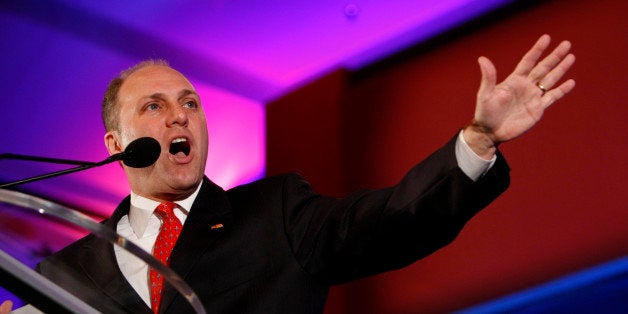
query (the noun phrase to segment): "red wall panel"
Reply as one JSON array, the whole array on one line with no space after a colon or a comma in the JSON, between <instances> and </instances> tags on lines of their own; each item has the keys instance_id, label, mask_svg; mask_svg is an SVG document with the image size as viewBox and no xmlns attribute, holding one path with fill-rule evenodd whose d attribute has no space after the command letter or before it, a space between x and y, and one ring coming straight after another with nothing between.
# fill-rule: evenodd
<instances>
[{"instance_id":1,"label":"red wall panel","mask_svg":"<svg viewBox=\"0 0 628 314\"><path fill-rule=\"evenodd\" d=\"M410 267L332 289L327 313L407 313L447 311L470 305L533 285L628 253L628 214L625 200L628 172L626 159L628 100L626 54L628 46L626 17L628 2L609 0L559 0L545 2L427 48L411 50L370 70L357 73L337 72L268 105L268 174L299 169L319 191L329 194L343 194L356 188L376 188L394 184L415 163L443 144L471 119L480 75L476 60L481 54L491 58L497 66L499 79L512 71L524 51L543 33L551 34L555 44L564 38L572 41L577 59L575 67L568 75L577 81L576 90L548 110L540 124L522 138L501 147L512 168L512 186L504 195L472 220L454 243Z\"/></svg>"}]
</instances>

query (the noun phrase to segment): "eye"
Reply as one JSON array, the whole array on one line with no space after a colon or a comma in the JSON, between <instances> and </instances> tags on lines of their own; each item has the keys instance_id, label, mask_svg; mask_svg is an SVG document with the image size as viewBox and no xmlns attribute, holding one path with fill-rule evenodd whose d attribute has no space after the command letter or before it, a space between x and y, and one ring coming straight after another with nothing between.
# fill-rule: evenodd
<instances>
[{"instance_id":1,"label":"eye","mask_svg":"<svg viewBox=\"0 0 628 314\"><path fill-rule=\"evenodd\" d=\"M151 103L147 105L146 110L151 111L159 109L159 105L156 103Z\"/></svg>"},{"instance_id":2,"label":"eye","mask_svg":"<svg viewBox=\"0 0 628 314\"><path fill-rule=\"evenodd\" d=\"M198 107L197 103L194 101L189 101L185 103L184 106L185 107L190 109L194 109Z\"/></svg>"}]
</instances>

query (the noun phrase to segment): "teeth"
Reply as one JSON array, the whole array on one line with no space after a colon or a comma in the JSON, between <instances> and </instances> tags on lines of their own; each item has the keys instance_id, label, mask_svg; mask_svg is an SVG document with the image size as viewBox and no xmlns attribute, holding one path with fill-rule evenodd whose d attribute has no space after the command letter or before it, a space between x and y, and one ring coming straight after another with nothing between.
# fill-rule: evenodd
<instances>
[{"instance_id":1,"label":"teeth","mask_svg":"<svg viewBox=\"0 0 628 314\"><path fill-rule=\"evenodd\" d=\"M187 156L190 152L190 144L189 144L187 139L183 137L179 137L174 139L173 139L170 145L169 149L169 153L173 155L177 155L180 153L182 153Z\"/></svg>"}]
</instances>

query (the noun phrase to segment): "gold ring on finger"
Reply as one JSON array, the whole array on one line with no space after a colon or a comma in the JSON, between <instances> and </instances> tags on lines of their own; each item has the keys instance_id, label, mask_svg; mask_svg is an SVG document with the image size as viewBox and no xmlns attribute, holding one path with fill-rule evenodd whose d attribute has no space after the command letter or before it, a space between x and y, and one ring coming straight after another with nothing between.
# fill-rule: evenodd
<instances>
[{"instance_id":1,"label":"gold ring on finger","mask_svg":"<svg viewBox=\"0 0 628 314\"><path fill-rule=\"evenodd\" d=\"M539 89L541 89L541 90L544 95L547 91L547 88L539 82L539 83L536 84Z\"/></svg>"}]
</instances>

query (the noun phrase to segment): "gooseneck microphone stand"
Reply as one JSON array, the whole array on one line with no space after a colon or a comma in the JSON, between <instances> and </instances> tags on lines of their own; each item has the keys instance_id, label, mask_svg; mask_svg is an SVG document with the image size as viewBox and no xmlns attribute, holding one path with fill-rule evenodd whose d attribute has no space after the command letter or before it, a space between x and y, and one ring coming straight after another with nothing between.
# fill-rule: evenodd
<instances>
[{"instance_id":1,"label":"gooseneck microphone stand","mask_svg":"<svg viewBox=\"0 0 628 314\"><path fill-rule=\"evenodd\" d=\"M43 157L27 155L23 155L10 153L0 154L0 160L4 159L19 160L23 160L41 162L61 164L79 165L83 165L96 164L93 162L88 162L75 160L63 159Z\"/></svg>"},{"instance_id":2,"label":"gooseneck microphone stand","mask_svg":"<svg viewBox=\"0 0 628 314\"><path fill-rule=\"evenodd\" d=\"M93 167L100 166L119 159L109 160L112 157L100 162L89 162L73 160L52 158L7 153L3 154L0 154L0 160L6 159L17 160L22 160L60 164L79 165L79 166L50 173L16 181L0 184L0 188L5 188L17 185L41 180L58 176L80 171L88 169Z\"/></svg>"},{"instance_id":3,"label":"gooseneck microphone stand","mask_svg":"<svg viewBox=\"0 0 628 314\"><path fill-rule=\"evenodd\" d=\"M152 165L158 159L161 149L160 145L155 139L148 137L143 137L135 140L128 144L124 151L110 156L106 159L100 162L89 162L73 160L43 157L6 153L0 155L0 160L5 159L23 160L49 163L64 164L79 165L79 166L29 178L2 184L0 184L0 188L4 188L26 183L45 179L80 171L107 164L119 160L123 161L125 165L135 168L142 168Z\"/></svg>"}]
</instances>

